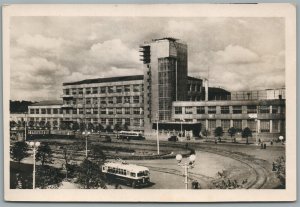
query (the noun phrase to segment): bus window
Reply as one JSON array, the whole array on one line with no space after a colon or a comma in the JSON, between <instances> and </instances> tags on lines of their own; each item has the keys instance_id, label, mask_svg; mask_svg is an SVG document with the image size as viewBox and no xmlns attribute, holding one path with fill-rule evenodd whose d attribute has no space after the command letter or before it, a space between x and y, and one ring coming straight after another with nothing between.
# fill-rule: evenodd
<instances>
[{"instance_id":1,"label":"bus window","mask_svg":"<svg viewBox=\"0 0 300 207\"><path fill-rule=\"evenodd\" d=\"M136 177L136 173L131 173L129 174L133 177Z\"/></svg>"}]
</instances>

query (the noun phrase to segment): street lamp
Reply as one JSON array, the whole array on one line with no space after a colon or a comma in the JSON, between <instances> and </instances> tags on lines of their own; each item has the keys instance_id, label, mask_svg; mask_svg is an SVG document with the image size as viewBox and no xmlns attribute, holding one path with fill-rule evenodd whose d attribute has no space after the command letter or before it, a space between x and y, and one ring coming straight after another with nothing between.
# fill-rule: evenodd
<instances>
[{"instance_id":1,"label":"street lamp","mask_svg":"<svg viewBox=\"0 0 300 207\"><path fill-rule=\"evenodd\" d=\"M195 154L190 155L188 161L184 162L186 163L181 163L181 162L183 158L181 154L177 154L176 157L177 162L178 160L178 166L180 166L184 168L185 184L185 189L188 189L188 169L193 168L194 166L194 165L196 158Z\"/></svg>"},{"instance_id":2,"label":"street lamp","mask_svg":"<svg viewBox=\"0 0 300 207\"><path fill-rule=\"evenodd\" d=\"M40 142L35 142L31 141L33 142L29 142L29 144L33 149L33 189L35 189L35 181L36 165L36 151L39 146L40 146Z\"/></svg>"},{"instance_id":3,"label":"street lamp","mask_svg":"<svg viewBox=\"0 0 300 207\"><path fill-rule=\"evenodd\" d=\"M159 155L160 154L159 145L159 125L158 127L159 116L157 112L156 116L157 122L156 127L157 125L157 154Z\"/></svg>"},{"instance_id":4,"label":"street lamp","mask_svg":"<svg viewBox=\"0 0 300 207\"><path fill-rule=\"evenodd\" d=\"M85 147L86 153L86 157L88 157L87 143L87 139L90 134L89 130L88 132L82 132L82 135L85 136Z\"/></svg>"},{"instance_id":5,"label":"street lamp","mask_svg":"<svg viewBox=\"0 0 300 207\"><path fill-rule=\"evenodd\" d=\"M283 136L279 136L279 139L283 145L283 142L282 142L284 138Z\"/></svg>"}]
</instances>

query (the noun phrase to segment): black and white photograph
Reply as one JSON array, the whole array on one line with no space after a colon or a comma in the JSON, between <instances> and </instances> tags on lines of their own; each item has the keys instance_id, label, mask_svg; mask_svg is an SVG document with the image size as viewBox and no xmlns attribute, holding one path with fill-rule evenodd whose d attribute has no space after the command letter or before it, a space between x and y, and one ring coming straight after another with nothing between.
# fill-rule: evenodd
<instances>
[{"instance_id":1,"label":"black and white photograph","mask_svg":"<svg viewBox=\"0 0 300 207\"><path fill-rule=\"evenodd\" d=\"M263 201L294 200L296 196L296 164L295 160L296 146L295 90L296 86L295 7L287 4L229 5L179 5L99 5L92 7L85 5L62 6L54 5L10 5L4 9L4 75L4 86L5 172L5 196L7 200L18 201L160 201L164 202L231 201Z\"/></svg>"}]
</instances>

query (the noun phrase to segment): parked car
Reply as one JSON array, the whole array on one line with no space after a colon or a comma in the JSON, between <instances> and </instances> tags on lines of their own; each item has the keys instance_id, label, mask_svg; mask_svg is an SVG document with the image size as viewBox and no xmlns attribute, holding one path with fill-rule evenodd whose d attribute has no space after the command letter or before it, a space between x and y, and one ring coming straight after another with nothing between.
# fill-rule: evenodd
<instances>
[{"instance_id":1,"label":"parked car","mask_svg":"<svg viewBox=\"0 0 300 207\"><path fill-rule=\"evenodd\" d=\"M112 140L110 136L108 135L100 135L100 141L103 142L111 142Z\"/></svg>"},{"instance_id":2,"label":"parked car","mask_svg":"<svg viewBox=\"0 0 300 207\"><path fill-rule=\"evenodd\" d=\"M174 142L178 141L178 137L176 136L172 136L168 138L168 141L173 141Z\"/></svg>"}]
</instances>

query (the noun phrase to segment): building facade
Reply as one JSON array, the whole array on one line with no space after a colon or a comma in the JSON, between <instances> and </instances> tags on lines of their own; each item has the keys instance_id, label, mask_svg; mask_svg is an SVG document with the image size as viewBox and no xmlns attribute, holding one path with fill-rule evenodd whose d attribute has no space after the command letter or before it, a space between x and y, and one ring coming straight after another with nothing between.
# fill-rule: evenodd
<instances>
[{"instance_id":1,"label":"building facade","mask_svg":"<svg viewBox=\"0 0 300 207\"><path fill-rule=\"evenodd\" d=\"M65 123L70 124L77 123L107 126L126 126L130 130L142 131L146 134L153 134L153 126L156 122L163 123L189 122L201 124L202 128L212 131L220 125L225 131L231 127L241 130L248 126L253 132L270 133L285 133L285 89L255 91L231 92L221 88L208 87L208 80L188 76L188 58L187 45L181 41L173 38L162 38L153 40L140 46L141 58L143 62L143 75L91 79L74 82L63 83L62 102L42 102L29 106L28 113L28 118L34 122L43 121L52 123Z\"/></svg>"}]
</instances>

